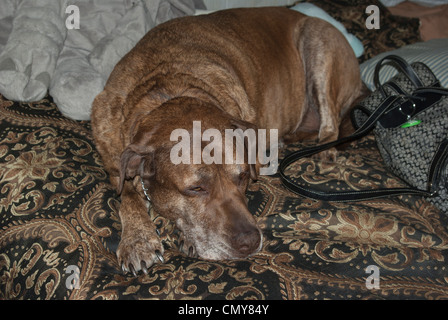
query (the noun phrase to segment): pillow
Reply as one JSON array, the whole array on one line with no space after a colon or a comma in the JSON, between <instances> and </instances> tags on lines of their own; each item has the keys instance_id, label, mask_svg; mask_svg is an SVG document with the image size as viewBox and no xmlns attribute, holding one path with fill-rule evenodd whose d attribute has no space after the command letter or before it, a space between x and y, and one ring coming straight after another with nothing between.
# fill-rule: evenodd
<instances>
[{"instance_id":1,"label":"pillow","mask_svg":"<svg viewBox=\"0 0 448 320\"><path fill-rule=\"evenodd\" d=\"M393 50L422 40L419 34L419 19L395 16L393 16L387 8L378 0L307 0L306 2L312 3L325 11L335 19L343 24L349 33L361 40L365 50L363 55L359 58L359 62L361 63L383 52ZM366 21L370 14L365 13L366 9L369 5L375 5L379 8L380 14L380 29L372 29L370 30L366 28Z\"/></svg>"},{"instance_id":2,"label":"pillow","mask_svg":"<svg viewBox=\"0 0 448 320\"><path fill-rule=\"evenodd\" d=\"M361 64L361 75L363 80L369 88L369 89L374 90L373 80L375 67L380 59L390 54L398 55L403 58L409 63L417 61L425 63L433 72L440 81L442 87L448 88L448 49L448 38L442 39L433 39L426 42L421 42L406 46L402 48L385 53L383 53ZM386 65L381 69L380 76L380 83L384 83L398 72L397 71L394 66Z\"/></svg>"},{"instance_id":3,"label":"pillow","mask_svg":"<svg viewBox=\"0 0 448 320\"><path fill-rule=\"evenodd\" d=\"M345 37L349 43L353 50L358 59L364 53L364 49L360 40L353 35L347 32L346 28L339 22L333 18L327 13L325 11L314 5L309 3L301 3L290 8L290 9L301 12L306 15L319 18L326 21L330 23L340 31Z\"/></svg>"}]
</instances>

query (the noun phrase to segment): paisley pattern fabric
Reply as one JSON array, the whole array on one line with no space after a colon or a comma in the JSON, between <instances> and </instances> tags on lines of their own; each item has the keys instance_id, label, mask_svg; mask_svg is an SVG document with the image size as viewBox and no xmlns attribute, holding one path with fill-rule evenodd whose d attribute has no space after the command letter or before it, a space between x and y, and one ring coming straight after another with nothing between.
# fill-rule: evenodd
<instances>
[{"instance_id":1,"label":"paisley pattern fabric","mask_svg":"<svg viewBox=\"0 0 448 320\"><path fill-rule=\"evenodd\" d=\"M278 176L264 176L251 185L247 193L250 211L255 215L264 234L263 250L247 259L213 262L188 257L179 252L179 232L171 222L153 212L149 213L157 225L165 248L165 264L157 264L149 269L149 274L136 277L122 274L117 262L115 253L120 239L121 227L118 215L119 199L109 184L107 175L94 145L89 122L70 121L61 115L50 97L35 103L11 102L0 96L0 299L280 299L448 299L448 247L447 218L423 198L404 196L353 203L328 203L299 197L287 191L282 185ZM352 188L361 189L401 185L385 168L371 135L341 151L335 163L314 159L303 160L288 169L303 182L325 190ZM345 25L348 31L362 40L366 50L361 62L380 53L418 41L418 20L392 16L378 1L350 0L312 0ZM366 5L377 4L381 11L381 27L378 31L365 29ZM376 267L378 277L372 286L370 269ZM292 145L282 152L291 152L303 146Z\"/></svg>"},{"instance_id":2,"label":"paisley pattern fabric","mask_svg":"<svg viewBox=\"0 0 448 320\"><path fill-rule=\"evenodd\" d=\"M12 102L0 97L0 299L443 299L448 298L448 247L447 218L423 198L403 196L352 203L329 203L302 198L287 191L282 185L278 176L264 176L251 185L247 193L250 211L256 216L264 234L263 250L248 259L214 262L188 257L178 251L179 232L171 222L151 212L166 250L165 257L166 263L153 266L147 274L136 277L121 274L115 254L120 238L119 199L109 185L107 176L93 142L89 123L68 120L60 114L50 97L32 104ZM301 171L300 180L326 190L350 188L360 189L400 185L393 175L385 170L373 137L369 136L340 152L335 163L313 158L303 160L290 167L290 174ZM368 266L375 266L379 274L376 288L370 289ZM292 152L302 145L292 145L282 152Z\"/></svg>"}]
</instances>

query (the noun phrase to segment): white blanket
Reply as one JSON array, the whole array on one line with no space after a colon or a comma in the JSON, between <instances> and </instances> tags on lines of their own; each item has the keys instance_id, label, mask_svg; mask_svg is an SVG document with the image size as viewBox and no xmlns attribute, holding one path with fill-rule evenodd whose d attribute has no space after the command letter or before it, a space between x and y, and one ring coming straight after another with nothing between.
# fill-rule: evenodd
<instances>
[{"instance_id":1,"label":"white blanket","mask_svg":"<svg viewBox=\"0 0 448 320\"><path fill-rule=\"evenodd\" d=\"M8 99L27 102L40 100L49 92L60 110L65 116L78 120L89 120L92 103L97 94L101 92L111 72L116 64L143 36L147 31L158 24L179 16L195 14L195 9L206 9L201 0L28 0L1 0L0 11L0 93Z\"/></svg>"}]
</instances>

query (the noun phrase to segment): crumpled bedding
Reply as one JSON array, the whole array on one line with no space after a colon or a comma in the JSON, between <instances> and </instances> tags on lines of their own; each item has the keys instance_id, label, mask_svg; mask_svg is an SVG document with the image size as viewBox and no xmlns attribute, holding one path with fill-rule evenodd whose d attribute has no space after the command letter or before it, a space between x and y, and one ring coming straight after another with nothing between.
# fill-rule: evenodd
<instances>
[{"instance_id":1,"label":"crumpled bedding","mask_svg":"<svg viewBox=\"0 0 448 320\"><path fill-rule=\"evenodd\" d=\"M0 11L0 93L10 100L28 102L41 100L49 92L63 115L76 120L89 120L91 105L96 95L102 91L109 75L118 61L141 39L146 32L158 24L177 17L194 14L196 9L205 9L202 0L64 0L57 1L48 0L2 0ZM70 29L74 24L77 12L71 9L70 5L75 5L79 10L79 29Z\"/></svg>"},{"instance_id":2,"label":"crumpled bedding","mask_svg":"<svg viewBox=\"0 0 448 320\"><path fill-rule=\"evenodd\" d=\"M419 29L421 37L423 41L428 41L432 39L437 39L448 38L448 4L442 4L430 7L409 1L404 1L397 5L389 8L390 12L395 15L414 18L418 18L420 21L420 27Z\"/></svg>"}]
</instances>

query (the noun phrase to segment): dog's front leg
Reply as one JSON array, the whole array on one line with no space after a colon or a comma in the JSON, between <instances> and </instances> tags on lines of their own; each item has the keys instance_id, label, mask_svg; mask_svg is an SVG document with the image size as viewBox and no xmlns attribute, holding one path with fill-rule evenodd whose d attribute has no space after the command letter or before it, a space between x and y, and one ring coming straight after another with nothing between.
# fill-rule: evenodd
<instances>
[{"instance_id":1,"label":"dog's front leg","mask_svg":"<svg viewBox=\"0 0 448 320\"><path fill-rule=\"evenodd\" d=\"M134 187L131 181L126 181L121 196L121 204L119 214L122 225L122 234L120 243L117 252L118 261L125 273L131 272L135 275L141 270L146 274L148 268L158 261L163 262L163 247L157 234L155 225L147 212L146 201L138 192Z\"/></svg>"}]
</instances>

